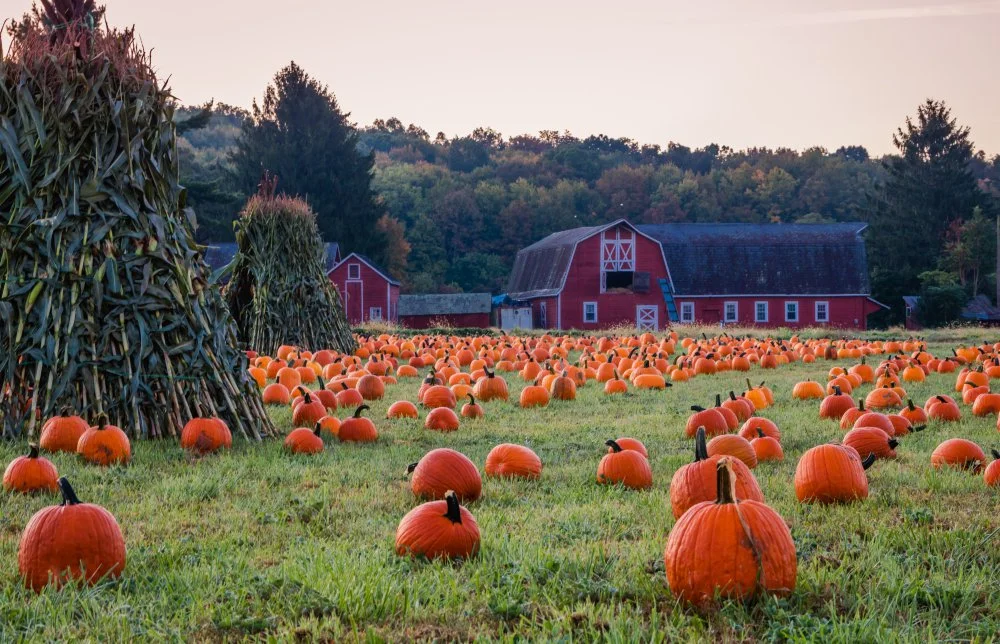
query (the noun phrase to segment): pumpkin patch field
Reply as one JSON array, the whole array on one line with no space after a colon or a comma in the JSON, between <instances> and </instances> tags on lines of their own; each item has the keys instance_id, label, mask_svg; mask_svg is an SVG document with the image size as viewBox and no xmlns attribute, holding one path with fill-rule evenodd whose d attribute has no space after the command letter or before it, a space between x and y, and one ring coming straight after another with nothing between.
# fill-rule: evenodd
<instances>
[{"instance_id":1,"label":"pumpkin patch field","mask_svg":"<svg viewBox=\"0 0 1000 644\"><path fill-rule=\"evenodd\" d=\"M712 337L681 328L674 335L445 337L363 337L357 356L315 355L286 347L280 360L250 355L260 395L283 438L256 442L232 435L220 420L200 419L185 428L180 440L132 440L98 418L56 417L38 450L25 439L0 443L0 465L11 463L0 500L0 639L124 641L139 638L198 641L255 639L365 641L500 639L610 641L749 640L870 641L925 640L994 641L1000 628L1000 457L998 351L984 331L930 333L926 341L892 342L880 337L825 340L822 332L768 339L751 330ZM47 571L61 574L80 548L102 569L47 580ZM68 438L109 445L84 454L62 446ZM62 529L82 536L72 543L57 537Z\"/></svg>"}]
</instances>

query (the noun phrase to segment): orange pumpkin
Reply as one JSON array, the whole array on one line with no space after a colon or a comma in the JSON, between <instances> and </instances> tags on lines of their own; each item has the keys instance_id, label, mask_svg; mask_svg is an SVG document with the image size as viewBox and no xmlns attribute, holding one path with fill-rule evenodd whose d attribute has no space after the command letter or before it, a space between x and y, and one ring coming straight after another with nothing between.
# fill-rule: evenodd
<instances>
[{"instance_id":1,"label":"orange pumpkin","mask_svg":"<svg viewBox=\"0 0 1000 644\"><path fill-rule=\"evenodd\" d=\"M941 443L933 452L931 458L931 464L936 469L946 466L967 469L973 472L978 472L985 466L986 456L983 450L976 444L969 440L958 438L952 438Z\"/></svg>"},{"instance_id":2,"label":"orange pumpkin","mask_svg":"<svg viewBox=\"0 0 1000 644\"><path fill-rule=\"evenodd\" d=\"M107 417L102 414L98 419L98 424L88 429L80 438L77 448L77 452L85 461L103 466L119 463L126 464L131 460L131 446L127 435L118 427L107 424Z\"/></svg>"},{"instance_id":3,"label":"orange pumpkin","mask_svg":"<svg viewBox=\"0 0 1000 644\"><path fill-rule=\"evenodd\" d=\"M51 418L43 425L39 440L39 448L49 452L75 452L81 435L88 429L88 424L80 416L72 415L68 409L63 409L58 416Z\"/></svg>"},{"instance_id":4,"label":"orange pumpkin","mask_svg":"<svg viewBox=\"0 0 1000 644\"><path fill-rule=\"evenodd\" d=\"M800 502L810 503L815 502L826 504L830 503L847 502L867 498L869 492L867 476L865 470L876 460L874 454L868 455L863 462L855 448L842 445L826 444L814 447L806 451L797 464L794 480L796 495Z\"/></svg>"},{"instance_id":5,"label":"orange pumpkin","mask_svg":"<svg viewBox=\"0 0 1000 644\"><path fill-rule=\"evenodd\" d=\"M421 556L431 559L440 558L470 558L478 552L480 543L480 532L474 516L460 504L454 492L448 491L444 500L427 502L413 509L404 516L397 528L395 546L398 555Z\"/></svg>"},{"instance_id":6,"label":"orange pumpkin","mask_svg":"<svg viewBox=\"0 0 1000 644\"><path fill-rule=\"evenodd\" d=\"M736 458L743 462L748 468L752 469L756 467L757 463L756 453L748 440L736 434L725 434L714 437L707 445L707 452L709 456L731 456Z\"/></svg>"},{"instance_id":7,"label":"orange pumpkin","mask_svg":"<svg viewBox=\"0 0 1000 644\"><path fill-rule=\"evenodd\" d=\"M343 442L373 442L377 440L378 436L377 430L373 422L368 418L361 416L362 412L370 408L366 405L359 405L352 416L347 418L342 421L337 435L339 440Z\"/></svg>"},{"instance_id":8,"label":"orange pumpkin","mask_svg":"<svg viewBox=\"0 0 1000 644\"><path fill-rule=\"evenodd\" d=\"M48 459L39 456L39 450L37 445L31 443L28 455L15 458L8 465L4 473L2 481L4 490L24 493L47 492L55 492L58 488L58 476L56 468Z\"/></svg>"},{"instance_id":9,"label":"orange pumpkin","mask_svg":"<svg viewBox=\"0 0 1000 644\"><path fill-rule=\"evenodd\" d=\"M652 473L647 459L639 452L632 450L623 450L614 440L609 440L605 443L613 450L602 458L599 464L596 478L599 484L621 485L633 489L649 489L652 485Z\"/></svg>"},{"instance_id":10,"label":"orange pumpkin","mask_svg":"<svg viewBox=\"0 0 1000 644\"><path fill-rule=\"evenodd\" d=\"M439 448L430 451L417 462L410 465L406 470L411 476L410 487L416 497L424 499L444 499L447 492L452 489L460 500L467 503L477 500L481 495L482 481L478 470L473 462L463 454L447 448Z\"/></svg>"},{"instance_id":11,"label":"orange pumpkin","mask_svg":"<svg viewBox=\"0 0 1000 644\"><path fill-rule=\"evenodd\" d=\"M185 425L182 431L180 442L182 448L204 454L214 452L223 448L230 448L232 444L232 436L228 427L222 419L215 417L211 418L193 418Z\"/></svg>"},{"instance_id":12,"label":"orange pumpkin","mask_svg":"<svg viewBox=\"0 0 1000 644\"><path fill-rule=\"evenodd\" d=\"M672 512L676 519L696 504L716 498L718 491L716 487L717 481L717 463L724 457L708 455L705 430L698 430L695 439L695 462L681 466L674 474L670 484L670 497ZM743 462L737 459L733 461L732 467L736 481L736 496L741 499L763 501L764 497L752 472Z\"/></svg>"},{"instance_id":13,"label":"orange pumpkin","mask_svg":"<svg viewBox=\"0 0 1000 644\"><path fill-rule=\"evenodd\" d=\"M542 468L542 462L535 452L526 446L504 443L493 448L488 455L485 464L485 471L488 476L501 477L539 478Z\"/></svg>"},{"instance_id":14,"label":"orange pumpkin","mask_svg":"<svg viewBox=\"0 0 1000 644\"><path fill-rule=\"evenodd\" d=\"M442 406L431 409L425 419L424 427L427 429L445 432L456 431L459 427L459 418L451 408Z\"/></svg>"},{"instance_id":15,"label":"orange pumpkin","mask_svg":"<svg viewBox=\"0 0 1000 644\"><path fill-rule=\"evenodd\" d=\"M284 443L284 447L294 454L310 454L321 453L324 449L324 444L321 435L321 424L317 422L313 430L303 427L295 429L286 436Z\"/></svg>"}]
</instances>

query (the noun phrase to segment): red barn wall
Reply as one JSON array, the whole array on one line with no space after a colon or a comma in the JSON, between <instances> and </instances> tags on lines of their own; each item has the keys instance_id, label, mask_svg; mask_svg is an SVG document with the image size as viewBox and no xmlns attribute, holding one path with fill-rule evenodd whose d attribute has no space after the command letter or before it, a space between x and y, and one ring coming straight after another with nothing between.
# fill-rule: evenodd
<instances>
[{"instance_id":1,"label":"red barn wall","mask_svg":"<svg viewBox=\"0 0 1000 644\"><path fill-rule=\"evenodd\" d=\"M719 324L724 314L724 302L738 302L738 324L742 326L756 326L766 328L787 327L794 328L810 326L827 326L838 328L865 330L867 326L867 315L880 308L864 296L783 297L745 297L741 296L688 298L678 295L676 299L678 314L682 316L683 302L693 302L695 322L703 324ZM785 322L785 303L790 301L799 302L799 318L797 322ZM815 305L817 301L828 302L829 322L825 323L815 321ZM755 322L755 303L760 301L768 302L768 321L764 323Z\"/></svg>"},{"instance_id":2,"label":"red barn wall","mask_svg":"<svg viewBox=\"0 0 1000 644\"><path fill-rule=\"evenodd\" d=\"M399 293L399 286L390 282L364 262L356 262L353 257L330 271L329 278L337 288L343 301L349 324L356 325L369 321L372 307L381 307L383 320L396 321L398 317L397 312ZM355 263L360 264L360 280L348 280L348 266Z\"/></svg>"},{"instance_id":3,"label":"red barn wall","mask_svg":"<svg viewBox=\"0 0 1000 644\"><path fill-rule=\"evenodd\" d=\"M548 320L549 328L576 329L600 329L618 325L636 326L638 305L656 306L658 325L661 330L669 324L663 295L657 280L668 277L660 244L637 233L635 237L635 271L651 273L648 293L601 293L601 235L597 234L581 242L577 246L564 288L554 307L549 303ZM597 323L584 323L583 302L597 302ZM613 234L613 228L606 233Z\"/></svg>"},{"instance_id":4,"label":"red barn wall","mask_svg":"<svg viewBox=\"0 0 1000 644\"><path fill-rule=\"evenodd\" d=\"M449 326L456 328L487 328L491 326L490 319L490 313L451 314L421 315L406 315L398 317L400 324L409 329L425 329L435 327L442 319Z\"/></svg>"}]
</instances>

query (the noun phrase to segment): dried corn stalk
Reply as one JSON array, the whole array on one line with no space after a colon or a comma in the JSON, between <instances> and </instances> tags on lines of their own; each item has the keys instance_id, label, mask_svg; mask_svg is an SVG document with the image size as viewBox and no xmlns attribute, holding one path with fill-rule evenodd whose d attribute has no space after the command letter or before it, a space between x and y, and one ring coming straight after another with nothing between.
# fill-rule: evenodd
<instances>
[{"instance_id":1,"label":"dried corn stalk","mask_svg":"<svg viewBox=\"0 0 1000 644\"><path fill-rule=\"evenodd\" d=\"M238 249L232 265L233 278L226 288L226 296L243 341L254 350L274 356L280 345L287 344L314 350L329 349L352 353L356 347L339 294L325 272L325 253L313 212L303 200L275 194L276 178L265 176L259 193L250 198L235 225Z\"/></svg>"},{"instance_id":2,"label":"dried corn stalk","mask_svg":"<svg viewBox=\"0 0 1000 644\"><path fill-rule=\"evenodd\" d=\"M176 436L191 416L217 415L246 437L258 438L276 433L246 372L247 360L235 346L235 326L193 238L194 215L184 207L184 191L179 184L172 100L168 88L158 83L147 55L131 33L104 29L91 0L49 0L42 11L11 27L9 46L0 55L0 412L5 437L34 432L39 421L66 405L92 418L101 412L136 437Z\"/></svg>"}]
</instances>

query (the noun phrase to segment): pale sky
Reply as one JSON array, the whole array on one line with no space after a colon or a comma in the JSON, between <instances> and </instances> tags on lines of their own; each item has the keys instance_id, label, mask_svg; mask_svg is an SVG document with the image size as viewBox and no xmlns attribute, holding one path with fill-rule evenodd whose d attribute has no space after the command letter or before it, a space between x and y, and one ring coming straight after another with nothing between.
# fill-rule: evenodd
<instances>
[{"instance_id":1,"label":"pale sky","mask_svg":"<svg viewBox=\"0 0 1000 644\"><path fill-rule=\"evenodd\" d=\"M320 1L312 0L105 0L112 25L136 24L161 76L170 76L174 93L186 104L212 99L246 107L260 95L277 70L292 60L330 87L358 124L392 116L420 125L430 133L465 134L483 124L510 136L547 129L569 130L579 136L600 133L665 145L670 139L693 147L715 142L737 148L865 145L874 155L891 151L891 134L927 96L946 100L961 123L970 126L976 146L991 155L1000 151L1000 0L642 0L419 0ZM0 0L3 18L22 14L31 0Z\"/></svg>"}]
</instances>

